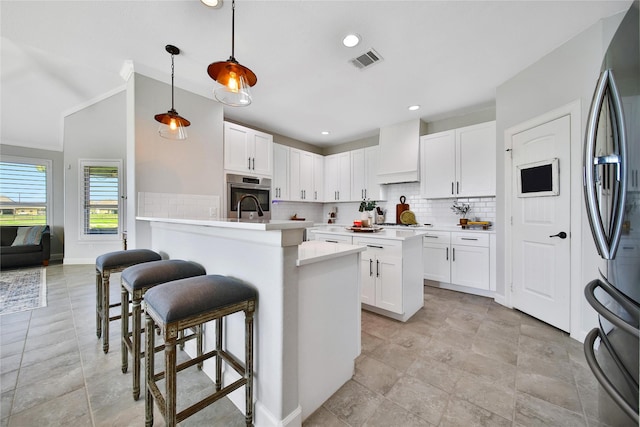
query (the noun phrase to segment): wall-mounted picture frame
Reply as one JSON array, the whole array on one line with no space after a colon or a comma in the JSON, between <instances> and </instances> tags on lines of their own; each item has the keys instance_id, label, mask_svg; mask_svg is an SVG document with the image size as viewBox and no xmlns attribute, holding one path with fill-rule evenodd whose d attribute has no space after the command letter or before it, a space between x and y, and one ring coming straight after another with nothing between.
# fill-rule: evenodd
<instances>
[{"instance_id":1,"label":"wall-mounted picture frame","mask_svg":"<svg viewBox=\"0 0 640 427\"><path fill-rule=\"evenodd\" d=\"M559 196L559 158L554 158L546 160L524 164L516 166L517 186L517 196L525 198L528 197L534 197Z\"/></svg>"}]
</instances>

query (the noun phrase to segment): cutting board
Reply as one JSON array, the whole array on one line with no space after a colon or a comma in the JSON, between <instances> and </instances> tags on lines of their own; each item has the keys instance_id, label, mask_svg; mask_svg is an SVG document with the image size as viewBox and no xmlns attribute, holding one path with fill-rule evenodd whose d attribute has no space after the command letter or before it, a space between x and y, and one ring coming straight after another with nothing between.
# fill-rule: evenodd
<instances>
[{"instance_id":1,"label":"cutting board","mask_svg":"<svg viewBox=\"0 0 640 427\"><path fill-rule=\"evenodd\" d=\"M406 204L406 197L401 195L400 199L400 203L396 205L396 224L402 224L400 219L400 215L405 211L410 209L410 208L409 204Z\"/></svg>"}]
</instances>

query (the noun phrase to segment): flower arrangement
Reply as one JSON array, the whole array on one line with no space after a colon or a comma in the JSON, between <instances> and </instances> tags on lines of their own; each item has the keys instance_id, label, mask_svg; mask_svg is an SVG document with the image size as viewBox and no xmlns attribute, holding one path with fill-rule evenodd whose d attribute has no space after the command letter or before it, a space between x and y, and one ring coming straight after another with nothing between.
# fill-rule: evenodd
<instances>
[{"instance_id":1,"label":"flower arrangement","mask_svg":"<svg viewBox=\"0 0 640 427\"><path fill-rule=\"evenodd\" d=\"M451 210L462 218L466 218L467 213L470 211L470 204L460 203L456 200L451 207Z\"/></svg>"},{"instance_id":2,"label":"flower arrangement","mask_svg":"<svg viewBox=\"0 0 640 427\"><path fill-rule=\"evenodd\" d=\"M371 211L375 209L376 205L376 201L373 201L369 199L363 199L360 203L359 210L360 212L367 211Z\"/></svg>"}]
</instances>

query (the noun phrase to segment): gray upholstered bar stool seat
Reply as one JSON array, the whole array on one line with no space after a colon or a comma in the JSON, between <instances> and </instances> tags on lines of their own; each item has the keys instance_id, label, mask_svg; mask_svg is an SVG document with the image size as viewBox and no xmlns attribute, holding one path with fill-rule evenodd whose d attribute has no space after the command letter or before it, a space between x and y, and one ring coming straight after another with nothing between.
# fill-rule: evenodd
<instances>
[{"instance_id":1,"label":"gray upholstered bar stool seat","mask_svg":"<svg viewBox=\"0 0 640 427\"><path fill-rule=\"evenodd\" d=\"M156 252L146 249L134 249L128 250L110 252L96 257L96 333L98 338L102 337L103 343L103 350L106 354L109 349L109 321L119 319L120 315L114 316L110 316L109 309L120 305L120 303L110 304L109 297L110 275L116 273L121 272L128 267L134 265L147 262L160 260L161 256Z\"/></svg>"},{"instance_id":2,"label":"gray upholstered bar stool seat","mask_svg":"<svg viewBox=\"0 0 640 427\"><path fill-rule=\"evenodd\" d=\"M145 295L146 329L152 331L155 325L159 326L164 338L165 365L164 372L155 373L154 357L147 357L145 364L146 383L145 404L146 426L153 426L153 406L154 400L163 416L167 427L173 427L178 423L244 385L246 404L246 426L253 424L253 323L257 294L256 290L239 280L219 275L206 275L165 283L148 290ZM216 367L215 392L178 413L176 401L176 373L212 357L216 357ZM177 365L175 346L179 332L216 319L216 349ZM245 361L244 366L233 356L222 348L223 317L241 311L245 312ZM221 381L223 360L240 375L239 379L223 387ZM155 344L155 333L146 333L146 354L152 354ZM165 382L165 390L164 397L157 384L163 378Z\"/></svg>"},{"instance_id":3,"label":"gray upholstered bar stool seat","mask_svg":"<svg viewBox=\"0 0 640 427\"><path fill-rule=\"evenodd\" d=\"M133 399L138 400L140 393L140 361L144 354L141 350L141 335L142 331L141 310L141 305L144 295L148 289L163 283L186 278L205 275L206 271L203 267L195 263L183 260L159 260L136 265L126 268L121 274L121 317L122 321L121 334L122 372L126 373L128 369L128 352L131 351L133 363ZM132 329L129 333L129 302L130 298L132 303L131 313L132 317ZM197 334L198 347L201 353L201 334Z\"/></svg>"}]
</instances>

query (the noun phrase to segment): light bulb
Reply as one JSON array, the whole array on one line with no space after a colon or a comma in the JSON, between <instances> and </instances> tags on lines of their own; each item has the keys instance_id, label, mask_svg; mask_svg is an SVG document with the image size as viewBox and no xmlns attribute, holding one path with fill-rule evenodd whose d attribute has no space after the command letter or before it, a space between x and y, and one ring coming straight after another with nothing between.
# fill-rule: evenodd
<instances>
[{"instance_id":1,"label":"light bulb","mask_svg":"<svg viewBox=\"0 0 640 427\"><path fill-rule=\"evenodd\" d=\"M238 77L236 73L234 72L230 72L229 75L229 80L227 86L230 91L238 93L239 84Z\"/></svg>"},{"instance_id":2,"label":"light bulb","mask_svg":"<svg viewBox=\"0 0 640 427\"><path fill-rule=\"evenodd\" d=\"M169 126L172 131L174 131L178 128L177 127L176 119L171 119L170 122Z\"/></svg>"}]
</instances>

